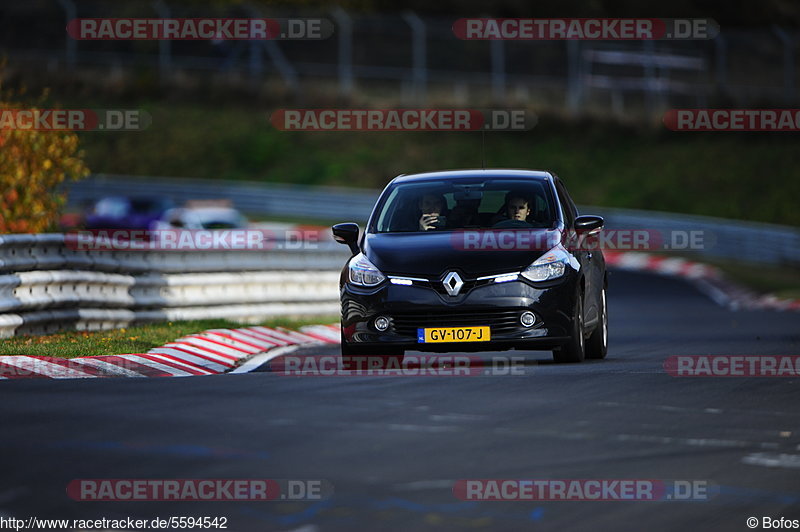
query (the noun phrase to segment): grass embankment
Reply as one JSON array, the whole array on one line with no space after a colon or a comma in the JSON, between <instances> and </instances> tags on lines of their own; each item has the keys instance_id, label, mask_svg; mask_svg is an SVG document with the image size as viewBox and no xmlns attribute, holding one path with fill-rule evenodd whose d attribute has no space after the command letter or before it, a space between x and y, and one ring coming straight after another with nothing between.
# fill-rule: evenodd
<instances>
[{"instance_id":1,"label":"grass embankment","mask_svg":"<svg viewBox=\"0 0 800 532\"><path fill-rule=\"evenodd\" d=\"M658 125L637 128L598 122L571 122L543 115L532 132L486 134L487 166L551 169L565 179L576 202L583 204L689 213L800 226L800 210L796 205L800 190L800 136L790 133L673 133ZM380 188L396 174L451 168L480 167L480 133L409 132L283 132L275 130L268 122L270 108L254 106L157 103L140 105L152 115L153 124L143 132L90 132L80 136L92 172L159 176L196 177ZM92 103L93 107L135 107L116 102Z\"/></svg>"},{"instance_id":2,"label":"grass embankment","mask_svg":"<svg viewBox=\"0 0 800 532\"><path fill-rule=\"evenodd\" d=\"M687 213L800 226L800 212L796 201L800 194L800 135L781 133L675 133L658 126L636 128L600 122L570 122L544 115L532 132L492 133L486 135L487 166L551 169L565 179L576 202L591 205ZM135 133L88 133L82 136L90 167L96 172L254 180L303 184L356 186L380 188L394 175L436 169L480 166L480 133L412 133L280 132L268 123L269 108L250 109L237 105L207 106L194 103L178 105L155 104L142 106L154 117L150 129ZM789 268L757 267L729 262L716 262L732 279L757 290L787 297L800 297L800 274ZM303 222L303 212L295 218L286 221Z\"/></svg>"},{"instance_id":3,"label":"grass embankment","mask_svg":"<svg viewBox=\"0 0 800 532\"><path fill-rule=\"evenodd\" d=\"M793 299L800 299L800 271L794 268L763 265L765 266L710 259L704 259L701 261L716 266L731 280L741 285L746 286L760 293L771 294L780 298Z\"/></svg>"},{"instance_id":4,"label":"grass embankment","mask_svg":"<svg viewBox=\"0 0 800 532\"><path fill-rule=\"evenodd\" d=\"M0 340L0 355L16 355L47 356L65 358L100 355L112 355L132 353L143 353L189 334L217 328L240 328L244 325L222 319L159 323L113 330L99 331L69 331L43 336L22 336ZM259 325L270 327L280 326L295 330L302 325L337 322L338 318L333 316L315 318L299 319L280 318L268 320Z\"/></svg>"},{"instance_id":5,"label":"grass embankment","mask_svg":"<svg viewBox=\"0 0 800 532\"><path fill-rule=\"evenodd\" d=\"M576 202L589 205L667 211L800 226L800 209L796 208L800 190L800 135L789 133L680 133L668 131L660 125L633 127L592 121L570 122L554 116L541 116L538 125L530 132L486 134L487 166L551 169L565 179ZM86 133L80 137L93 172L142 175L187 177L381 188L396 174L449 168L480 167L480 133L400 132L347 133L343 132L280 132L269 124L270 107L229 102L221 105L197 103L157 103L140 105L154 117L149 130L133 133ZM800 274L789 268L755 267L743 263L716 262L734 281L785 297L800 297ZM127 102L70 102L80 107L138 107ZM304 220L301 211L293 222Z\"/></svg>"}]
</instances>

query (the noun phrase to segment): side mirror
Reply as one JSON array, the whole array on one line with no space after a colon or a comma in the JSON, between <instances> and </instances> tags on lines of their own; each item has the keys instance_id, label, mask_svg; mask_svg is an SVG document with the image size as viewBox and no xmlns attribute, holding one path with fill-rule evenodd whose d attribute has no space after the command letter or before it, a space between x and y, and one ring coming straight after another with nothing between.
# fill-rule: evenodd
<instances>
[{"instance_id":1,"label":"side mirror","mask_svg":"<svg viewBox=\"0 0 800 532\"><path fill-rule=\"evenodd\" d=\"M360 251L358 247L359 226L355 223L341 223L332 226L332 231L334 240L342 244L348 245L353 254L357 254Z\"/></svg>"},{"instance_id":2,"label":"side mirror","mask_svg":"<svg viewBox=\"0 0 800 532\"><path fill-rule=\"evenodd\" d=\"M574 228L577 234L591 234L599 232L604 227L604 220L601 216L591 215L585 215L583 216L579 216L575 219Z\"/></svg>"}]
</instances>

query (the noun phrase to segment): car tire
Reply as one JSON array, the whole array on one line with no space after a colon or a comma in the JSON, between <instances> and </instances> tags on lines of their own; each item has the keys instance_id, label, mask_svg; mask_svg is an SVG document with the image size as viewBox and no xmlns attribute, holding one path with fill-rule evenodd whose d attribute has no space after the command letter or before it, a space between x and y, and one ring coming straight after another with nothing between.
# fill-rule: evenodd
<instances>
[{"instance_id":1,"label":"car tire","mask_svg":"<svg viewBox=\"0 0 800 532\"><path fill-rule=\"evenodd\" d=\"M362 356L363 352L358 348L347 343L344 336L343 331L341 333L341 357L343 369L348 370L356 368L356 359Z\"/></svg>"},{"instance_id":2,"label":"car tire","mask_svg":"<svg viewBox=\"0 0 800 532\"><path fill-rule=\"evenodd\" d=\"M604 286L601 291L599 310L600 314L598 324L595 329L586 342L586 350L585 354L587 359L603 359L607 356L608 340L608 318L606 296L606 289Z\"/></svg>"},{"instance_id":3,"label":"car tire","mask_svg":"<svg viewBox=\"0 0 800 532\"><path fill-rule=\"evenodd\" d=\"M585 357L584 317L583 314L583 293L578 293L574 314L570 339L567 343L558 348L553 351L553 357L555 362L560 363L577 363L583 361Z\"/></svg>"}]
</instances>

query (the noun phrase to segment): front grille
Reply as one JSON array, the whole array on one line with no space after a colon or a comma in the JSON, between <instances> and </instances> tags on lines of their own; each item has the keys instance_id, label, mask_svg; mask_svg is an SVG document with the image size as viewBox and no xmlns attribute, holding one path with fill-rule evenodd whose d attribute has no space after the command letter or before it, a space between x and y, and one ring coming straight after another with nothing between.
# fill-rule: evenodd
<instances>
[{"instance_id":1,"label":"front grille","mask_svg":"<svg viewBox=\"0 0 800 532\"><path fill-rule=\"evenodd\" d=\"M443 283L441 280L430 281L431 286L438 294L445 296L449 296ZM465 294L472 290L477 284L477 281L473 280L466 281L465 280L462 287L459 292L459 295Z\"/></svg>"},{"instance_id":2,"label":"front grille","mask_svg":"<svg viewBox=\"0 0 800 532\"><path fill-rule=\"evenodd\" d=\"M415 286L430 288L437 292L439 295L450 297L443 283L442 279L429 279L431 280L419 281L413 281ZM478 287L484 286L493 282L493 279L483 279L479 280L473 279L466 279L462 277L463 285L459 292L459 295L463 295Z\"/></svg>"},{"instance_id":3,"label":"front grille","mask_svg":"<svg viewBox=\"0 0 800 532\"><path fill-rule=\"evenodd\" d=\"M392 314L393 329L396 334L404 336L416 337L418 328L439 327L482 326L489 325L492 335L498 335L510 333L520 328L519 318L520 314L525 309L494 309L474 311L448 311L448 309L443 309L439 311L426 313L422 312Z\"/></svg>"}]
</instances>

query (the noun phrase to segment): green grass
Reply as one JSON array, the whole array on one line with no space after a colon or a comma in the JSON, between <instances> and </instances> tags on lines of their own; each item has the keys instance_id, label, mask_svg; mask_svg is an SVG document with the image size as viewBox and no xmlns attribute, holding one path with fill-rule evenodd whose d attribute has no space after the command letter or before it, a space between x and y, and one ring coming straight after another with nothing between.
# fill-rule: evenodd
<instances>
[{"instance_id":1,"label":"green grass","mask_svg":"<svg viewBox=\"0 0 800 532\"><path fill-rule=\"evenodd\" d=\"M164 345L185 335L215 328L238 328L244 325L222 319L176 322L166 322L106 331L69 331L43 336L21 336L0 340L0 355L22 355L70 358L85 356L143 353L150 349ZM280 326L295 329L303 325L325 323L334 323L339 320L335 315L301 319L279 318L264 321L261 325L272 327Z\"/></svg>"},{"instance_id":2,"label":"green grass","mask_svg":"<svg viewBox=\"0 0 800 532\"><path fill-rule=\"evenodd\" d=\"M555 116L541 116L537 126L528 132L486 134L487 166L552 169L566 181L575 200L581 204L689 213L800 226L800 209L796 209L796 198L800 196L800 165L797 158L800 136L790 133L703 133L671 132L658 125L637 128L599 121L571 122ZM150 128L141 132L88 132L80 136L92 172L160 176L167 176L382 188L396 174L438 169L480 167L480 133L405 132L280 132L268 124L269 106L254 104L249 108L240 103L214 106L197 103L153 103L140 106L154 117ZM132 106L109 102L91 102L95 107ZM67 102L75 107L87 102Z\"/></svg>"},{"instance_id":3,"label":"green grass","mask_svg":"<svg viewBox=\"0 0 800 532\"><path fill-rule=\"evenodd\" d=\"M770 294L780 298L795 299L800 299L800 270L787 265L770 265L704 256L689 252L654 252L651 254L669 257L678 257L693 262L703 263L718 268L727 279L741 286L746 287L760 294Z\"/></svg>"},{"instance_id":4,"label":"green grass","mask_svg":"<svg viewBox=\"0 0 800 532\"><path fill-rule=\"evenodd\" d=\"M744 263L737 263L719 260L706 260L705 262L718 267L728 278L737 283L748 287L760 293L774 295L780 298L795 299L800 299L800 271L795 268L777 266L759 265Z\"/></svg>"},{"instance_id":5,"label":"green grass","mask_svg":"<svg viewBox=\"0 0 800 532\"><path fill-rule=\"evenodd\" d=\"M563 177L578 204L696 214L800 226L800 210L796 205L800 192L800 135L791 133L694 133L666 131L661 125L635 127L600 121L570 121L558 116L542 115L532 132L486 134L487 166L549 169ZM479 133L401 132L348 133L344 132L283 132L273 129L267 118L273 109L268 105L221 98L221 106L194 102L149 103L140 106L151 114L154 122L146 132L89 132L80 136L92 172L160 176L193 177L220 179L381 188L396 174L450 168L479 167L481 139ZM767 268L722 262L718 264L731 278L756 290L786 297L800 296L800 274L788 268ZM67 101L73 107L138 107L130 102ZM303 211L279 221L304 223ZM311 102L298 107L323 107Z\"/></svg>"}]
</instances>

